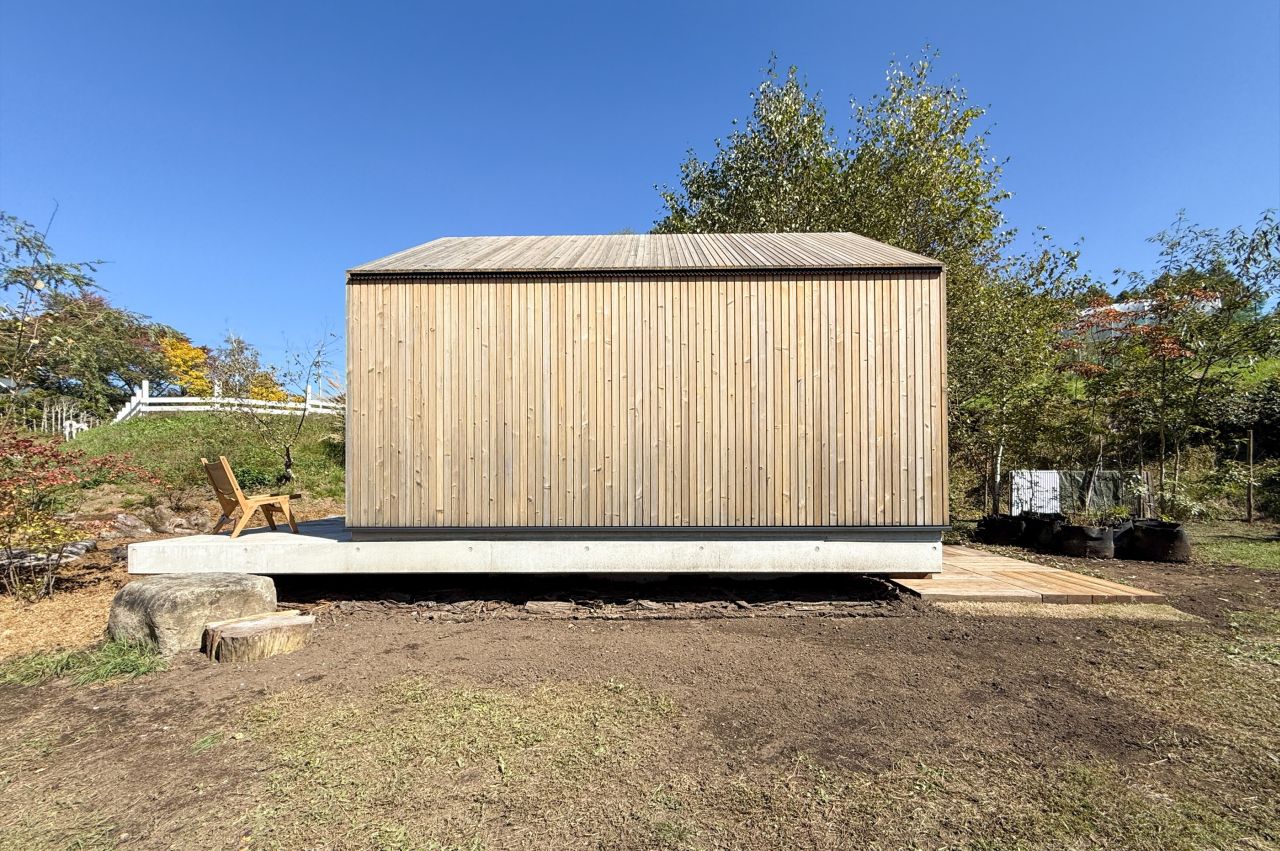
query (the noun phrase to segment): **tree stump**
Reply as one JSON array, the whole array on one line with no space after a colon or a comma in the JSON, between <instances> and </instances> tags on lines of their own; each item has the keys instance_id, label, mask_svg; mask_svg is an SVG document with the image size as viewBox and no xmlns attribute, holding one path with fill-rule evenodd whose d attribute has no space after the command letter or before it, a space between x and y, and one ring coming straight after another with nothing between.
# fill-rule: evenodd
<instances>
[{"instance_id":1,"label":"tree stump","mask_svg":"<svg viewBox=\"0 0 1280 851\"><path fill-rule=\"evenodd\" d=\"M134 579L122 588L113 599L107 629L108 637L114 640L150 643L163 655L172 656L180 652L199 649L205 627L213 621L226 622L249 615L274 612L278 603L274 583L270 577L229 573L155 575Z\"/></svg>"},{"instance_id":2,"label":"tree stump","mask_svg":"<svg viewBox=\"0 0 1280 851\"><path fill-rule=\"evenodd\" d=\"M299 649L309 642L315 619L310 615L301 615L294 610L245 617L208 624L204 634L204 651L211 660L219 662L240 662L260 660Z\"/></svg>"}]
</instances>

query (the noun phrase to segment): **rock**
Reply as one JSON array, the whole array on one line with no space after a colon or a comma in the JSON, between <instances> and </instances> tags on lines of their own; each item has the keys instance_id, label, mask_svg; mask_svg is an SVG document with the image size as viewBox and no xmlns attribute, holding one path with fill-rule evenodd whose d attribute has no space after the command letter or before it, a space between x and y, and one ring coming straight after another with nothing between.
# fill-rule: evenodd
<instances>
[{"instance_id":1,"label":"rock","mask_svg":"<svg viewBox=\"0 0 1280 851\"><path fill-rule=\"evenodd\" d=\"M176 512L164 505L158 505L143 515L143 519L153 532L164 534L189 534L202 532L200 526L201 520L198 515L187 516Z\"/></svg>"},{"instance_id":2,"label":"rock","mask_svg":"<svg viewBox=\"0 0 1280 851\"><path fill-rule=\"evenodd\" d=\"M148 536L153 534L151 527L143 520L133 515L121 512L115 515L112 521L112 525L117 533L127 537L133 537Z\"/></svg>"},{"instance_id":3,"label":"rock","mask_svg":"<svg viewBox=\"0 0 1280 851\"><path fill-rule=\"evenodd\" d=\"M96 541L92 540L81 540L83 541L74 542L65 546L63 552L64 558L69 559L78 558L97 549Z\"/></svg>"},{"instance_id":4,"label":"rock","mask_svg":"<svg viewBox=\"0 0 1280 851\"><path fill-rule=\"evenodd\" d=\"M132 581L119 591L113 600L107 630L109 639L151 643L156 646L162 655L170 656L183 651L199 649L205 626L209 623L274 612L276 605L275 583L268 577L227 573L156 575Z\"/></svg>"}]
</instances>

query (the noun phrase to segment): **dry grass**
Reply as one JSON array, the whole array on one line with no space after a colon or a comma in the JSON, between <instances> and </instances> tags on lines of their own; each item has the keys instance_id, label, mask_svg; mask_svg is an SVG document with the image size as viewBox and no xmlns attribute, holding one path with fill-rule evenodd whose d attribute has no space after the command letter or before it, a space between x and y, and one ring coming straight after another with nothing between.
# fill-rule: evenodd
<instances>
[{"instance_id":1,"label":"dry grass","mask_svg":"<svg viewBox=\"0 0 1280 851\"><path fill-rule=\"evenodd\" d=\"M885 770L838 771L811 754L747 767L689 737L678 710L661 696L633 685L559 683L525 691L448 689L420 679L392 684L371 698L335 701L303 688L261 703L244 719L249 735L269 747L275 762L265 801L251 819L253 848L447 849L595 847L708 849L745 847L1014 849L1051 848L1197 849L1226 846L1238 840L1275 841L1275 811L1264 790L1280 788L1280 769L1267 761L1280 692L1249 663L1219 677L1225 650L1200 636L1164 647L1167 666L1135 680L1131 672L1100 671L1099 686L1155 705L1196 736L1155 743L1170 755L1152 757L1158 768L1051 754L1033 757L987 744L903 754ZM1157 777L1168 770L1195 772L1203 787L1173 791ZM196 741L195 749L217 748L224 739L219 731ZM1147 642L1140 628L1123 632L1122 642Z\"/></svg>"},{"instance_id":2,"label":"dry grass","mask_svg":"<svg viewBox=\"0 0 1280 851\"><path fill-rule=\"evenodd\" d=\"M269 780L267 800L253 817L253 847L400 848L477 848L507 825L519 832L555 825L609 824L612 813L598 792L631 774L653 745L656 729L671 712L669 701L644 689L615 682L590 686L562 684L523 691L445 689L415 678L381 688L369 699L330 702L304 689L278 696L253 709L246 720L250 735L270 747L277 765Z\"/></svg>"},{"instance_id":3,"label":"dry grass","mask_svg":"<svg viewBox=\"0 0 1280 851\"><path fill-rule=\"evenodd\" d=\"M1008 679L1005 662L1030 659L1045 669L1019 681L1042 703L1025 703L1022 691L954 707L939 705L937 695L952 693L951 667L928 671L887 653L881 663L886 679L911 681L912 691L875 725L865 729L832 714L827 741L797 734L796 707L809 724L827 723L823 676L801 683L774 675L824 648L814 633L759 626L795 645L794 655L745 677L742 692L706 671L769 645L733 643L736 628L712 629L730 642L704 652L676 678L621 672L606 661L569 681L559 664L542 664L540 686L505 686L541 657L504 651L487 668L440 674L454 652L470 654L490 625L478 625L420 666L438 679L322 679L259 699L243 688L240 672L227 672L223 698L258 702L223 716L179 700L177 714L152 715L151 680L105 691L119 707L136 688L150 695L120 717L93 712L59 685L22 692L46 695L34 711L14 715L0 742L0 849L213 847L472 850L517 848L727 849L740 848L1151 849L1280 848L1280 616L1273 607L1205 619L1162 605L1069 606L1034 604L947 603L911 618L863 627L868 638L883 630L945 634L967 618L970 638L930 650L929 658L954 659L974 678ZM300 655L262 663L288 679L326 669L337 656L299 661ZM176 696L197 681L207 687L220 673L173 671L155 678ZM742 737L724 730L723 718L763 704L774 714L745 718ZM771 683L778 700L752 704L750 686ZM403 633L405 651L431 634L417 625ZM36 613L99 588L28 607ZM603 633L575 632L574 642L604 641ZM392 624L369 621L371 640ZM916 736L895 737L899 723L913 726ZM839 645L841 654L867 653L851 642ZM670 653L688 653L689 645L674 641ZM20 689L0 685L0 701Z\"/></svg>"},{"instance_id":4,"label":"dry grass","mask_svg":"<svg viewBox=\"0 0 1280 851\"><path fill-rule=\"evenodd\" d=\"M660 791L685 839L673 847L690 848L749 847L863 848L868 849L928 848L963 849L1202 849L1237 833L1208 800L1144 790L1124 769L1105 762L1031 761L1009 754L963 752L930 754L928 760L906 759L875 773L840 773L825 769L805 754L784 768L717 778L697 773L677 773Z\"/></svg>"},{"instance_id":5,"label":"dry grass","mask_svg":"<svg viewBox=\"0 0 1280 851\"><path fill-rule=\"evenodd\" d=\"M1232 613L1228 620L1229 627L1233 630L1234 639L1227 652L1241 657L1275 666L1280 666L1280 611L1270 611L1241 611Z\"/></svg>"},{"instance_id":6,"label":"dry grass","mask_svg":"<svg viewBox=\"0 0 1280 851\"><path fill-rule=\"evenodd\" d=\"M1109 603L1105 604L1060 604L1001 602L974 602L954 601L930 604L952 614L988 617L1031 617L1072 620L1105 620L1143 622L1201 622L1201 618L1164 604Z\"/></svg>"},{"instance_id":7,"label":"dry grass","mask_svg":"<svg viewBox=\"0 0 1280 851\"><path fill-rule=\"evenodd\" d=\"M102 638L111 602L117 588L112 582L89 588L55 594L51 597L28 605L8 597L0 597L0 660L32 653L86 647Z\"/></svg>"}]
</instances>

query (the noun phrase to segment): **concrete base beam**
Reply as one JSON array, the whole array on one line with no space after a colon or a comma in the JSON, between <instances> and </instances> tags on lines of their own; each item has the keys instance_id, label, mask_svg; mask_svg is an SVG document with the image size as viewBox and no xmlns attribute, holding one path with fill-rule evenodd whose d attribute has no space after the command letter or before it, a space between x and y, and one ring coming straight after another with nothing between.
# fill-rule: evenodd
<instances>
[{"instance_id":1,"label":"concrete base beam","mask_svg":"<svg viewBox=\"0 0 1280 851\"><path fill-rule=\"evenodd\" d=\"M223 536L201 535L131 544L127 553L130 574L233 572L272 575L297 574L428 574L432 573L593 574L771 574L826 573L929 574L942 569L942 548L937 536L910 535L904 540L592 540L444 540L355 542L348 539L264 532L233 539Z\"/></svg>"}]
</instances>

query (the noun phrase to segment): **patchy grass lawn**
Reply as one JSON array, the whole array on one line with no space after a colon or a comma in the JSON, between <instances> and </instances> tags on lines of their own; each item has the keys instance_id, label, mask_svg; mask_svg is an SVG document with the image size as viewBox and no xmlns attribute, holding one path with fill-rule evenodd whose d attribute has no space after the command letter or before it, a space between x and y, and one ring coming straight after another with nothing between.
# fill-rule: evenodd
<instances>
[{"instance_id":1,"label":"patchy grass lawn","mask_svg":"<svg viewBox=\"0 0 1280 851\"><path fill-rule=\"evenodd\" d=\"M313 644L299 652L257 663L213 665L193 653L155 671L152 658L119 646L22 656L0 665L0 849L262 848L487 850L492 849L1000 849L1259 849L1280 848L1280 572L1203 560L1187 565L1054 559L1056 563L1160 591L1173 605L881 604L864 616L667 620L429 620L411 608L321 609ZM28 610L53 621L63 609L39 608L113 587L88 580Z\"/></svg>"},{"instance_id":2,"label":"patchy grass lawn","mask_svg":"<svg viewBox=\"0 0 1280 851\"><path fill-rule=\"evenodd\" d=\"M402 848L487 847L490 814L500 812L513 824L556 826L555 834L569 835L592 824L597 831L618 814L619 784L645 771L642 762L653 755L654 737L673 708L667 698L643 688L614 681L593 684L555 683L524 690L448 688L420 677L392 682L356 699L335 699L312 687L284 693L255 706L247 715L246 728L271 751L277 767L268 779L266 800L252 814L253 844L269 847Z\"/></svg>"},{"instance_id":3,"label":"patchy grass lawn","mask_svg":"<svg viewBox=\"0 0 1280 851\"><path fill-rule=\"evenodd\" d=\"M1211 523L1191 523L1186 526L1192 541L1194 557L1199 561L1218 564L1237 565L1263 570L1280 571L1280 524L1263 521L1248 524L1241 522L1222 521Z\"/></svg>"},{"instance_id":4,"label":"patchy grass lawn","mask_svg":"<svg viewBox=\"0 0 1280 851\"><path fill-rule=\"evenodd\" d=\"M1198 563L1248 567L1260 570L1280 571L1280 523L1264 520L1251 524L1235 521L1200 521L1186 523L1185 527L1191 540L1193 560ZM974 543L973 536L976 529L976 520L954 520L952 529L944 534L944 541L948 543L980 546L1015 558L1026 557L1037 561L1035 554L1018 547L989 547Z\"/></svg>"},{"instance_id":5,"label":"patchy grass lawn","mask_svg":"<svg viewBox=\"0 0 1280 851\"><path fill-rule=\"evenodd\" d=\"M259 664L212 666L192 655L159 674L103 686L74 686L68 678L39 687L0 685L0 848L647 849L795 848L1134 849L1268 848L1280 843L1280 668L1273 652L1280 637L1273 574L1241 570L1197 591L1198 606L1243 596L1228 581L1266 594L1209 620L1165 606L896 605L874 617L688 621L523 621L425 622L399 610L323 615L312 646Z\"/></svg>"},{"instance_id":6,"label":"patchy grass lawn","mask_svg":"<svg viewBox=\"0 0 1280 851\"><path fill-rule=\"evenodd\" d=\"M414 679L392 683L366 700L328 700L307 689L270 699L249 712L250 734L266 743L277 767L268 780L268 799L254 811L246 843L258 847L475 849L536 846L540 837L555 847L686 848L754 847L899 848L928 837L951 849L1069 848L1200 849L1271 834L1272 806L1254 796L1247 817L1223 807L1210 791L1173 790L1148 784L1142 769L1113 759L1018 755L993 748L889 754L887 764L875 771L850 769L812 752L797 751L765 764L727 766L719 759L680 759L679 705L640 687L618 683L545 685L523 692L451 689ZM1263 789L1276 789L1279 776L1267 762L1266 722L1256 710L1212 720L1221 733L1212 745L1233 750ZM1193 743L1173 734L1159 738L1155 764L1200 756ZM1176 716L1217 714L1225 705L1217 698L1203 708L1171 700ZM1208 776L1223 775L1220 751L1197 768Z\"/></svg>"}]
</instances>

